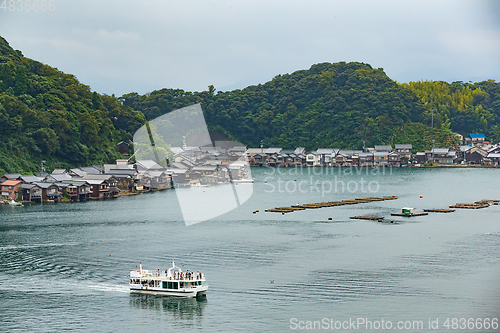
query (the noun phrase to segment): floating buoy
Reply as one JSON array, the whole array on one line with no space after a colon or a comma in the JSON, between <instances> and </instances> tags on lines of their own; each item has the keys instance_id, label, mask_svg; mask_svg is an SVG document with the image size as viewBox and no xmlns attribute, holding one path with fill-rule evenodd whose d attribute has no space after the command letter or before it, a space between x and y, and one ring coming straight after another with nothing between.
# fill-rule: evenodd
<instances>
[{"instance_id":1,"label":"floating buoy","mask_svg":"<svg viewBox=\"0 0 500 333\"><path fill-rule=\"evenodd\" d=\"M392 198L395 198L397 196L393 195Z\"/></svg>"},{"instance_id":2,"label":"floating buoy","mask_svg":"<svg viewBox=\"0 0 500 333\"><path fill-rule=\"evenodd\" d=\"M420 198L423 198L423 196L420 196Z\"/></svg>"},{"instance_id":3,"label":"floating buoy","mask_svg":"<svg viewBox=\"0 0 500 333\"><path fill-rule=\"evenodd\" d=\"M328 220L332 220L331 216L330 218L329 216Z\"/></svg>"},{"instance_id":4,"label":"floating buoy","mask_svg":"<svg viewBox=\"0 0 500 333\"><path fill-rule=\"evenodd\" d=\"M205 192L207 191L202 191Z\"/></svg>"}]
</instances>

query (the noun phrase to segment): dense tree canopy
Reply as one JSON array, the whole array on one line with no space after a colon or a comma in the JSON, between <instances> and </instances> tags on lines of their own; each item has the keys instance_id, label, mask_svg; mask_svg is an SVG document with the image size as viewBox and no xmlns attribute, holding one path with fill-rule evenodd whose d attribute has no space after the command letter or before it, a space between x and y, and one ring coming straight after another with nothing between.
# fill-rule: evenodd
<instances>
[{"instance_id":1,"label":"dense tree canopy","mask_svg":"<svg viewBox=\"0 0 500 333\"><path fill-rule=\"evenodd\" d=\"M213 85L203 92L189 92L179 89L162 89L143 95L133 92L118 98L93 92L73 76L41 63L24 57L20 51L13 50L4 39L0 37L0 172L31 172L39 170L40 160L46 160L49 167L71 167L99 162L112 162L118 155L114 148L119 141L132 139L133 135L144 123L176 109L197 103L201 103L209 129L249 146L259 146L262 139L265 146L277 146L288 148L303 146L309 149L326 147L359 149L379 144L412 143L416 150L429 149L433 142L437 146L452 146L457 144L452 131L466 135L472 132L484 133L491 141L500 141L500 84L492 80L475 83L428 81L399 84L388 77L382 69L375 69L365 63L324 63L313 65L310 69L277 76L267 83L227 92L217 91Z\"/></svg>"},{"instance_id":2,"label":"dense tree canopy","mask_svg":"<svg viewBox=\"0 0 500 333\"><path fill-rule=\"evenodd\" d=\"M116 98L91 92L89 87L80 83L74 76L60 72L56 69L24 57L21 52L13 50L4 39L0 38L0 172L31 172L40 170L40 162L46 159L48 168L83 166L99 162L113 162L118 155L114 148L119 141L132 139L132 133L145 122L143 114L121 104Z\"/></svg>"}]
</instances>

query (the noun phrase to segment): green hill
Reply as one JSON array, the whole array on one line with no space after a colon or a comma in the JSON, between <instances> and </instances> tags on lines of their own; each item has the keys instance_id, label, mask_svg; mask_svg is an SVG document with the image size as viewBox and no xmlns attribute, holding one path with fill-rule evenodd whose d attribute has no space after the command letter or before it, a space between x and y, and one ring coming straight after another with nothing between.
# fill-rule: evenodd
<instances>
[{"instance_id":1,"label":"green hill","mask_svg":"<svg viewBox=\"0 0 500 333\"><path fill-rule=\"evenodd\" d=\"M425 130L428 126L418 123L425 120L425 106L411 89L388 78L382 69L373 69L369 64L340 62L335 64L325 63L314 65L310 69L278 76L263 85L251 86L241 90L215 93L214 87L210 86L208 91L194 93L171 89L162 89L143 96L133 93L120 97L123 104L142 111L148 120L152 119L177 108L201 102L209 126L232 134L235 139L251 146L258 146L262 139L265 146L278 146L286 148L301 146L311 149L322 147L351 148L357 149L378 144L411 143L418 140L416 147L423 149L432 147L432 139L436 139L436 145L443 145L455 139L448 128L429 129L436 134L431 136L425 135L426 131L403 133L401 129L414 128L416 124Z\"/></svg>"},{"instance_id":2,"label":"green hill","mask_svg":"<svg viewBox=\"0 0 500 333\"><path fill-rule=\"evenodd\" d=\"M211 86L204 92L187 92L180 89L162 89L143 95L130 93L118 98L93 92L73 76L41 63L24 57L20 51L13 50L0 36L0 172L38 172L41 160L46 160L48 168L82 166L100 162L111 162L120 155L113 149L119 141L132 139L132 134L147 121L176 109L200 102L209 128L250 146L274 146L289 148L301 146L312 149L329 147L359 149L379 144L412 143L415 151L431 148L433 139L437 147L457 145L452 130L466 135L471 132L485 133L491 141L500 142L500 84L492 80L477 83L415 82L399 84L388 77L382 69L375 69L365 63L324 63L313 65L310 69L277 76L269 82L237 90L222 92Z\"/></svg>"},{"instance_id":3,"label":"green hill","mask_svg":"<svg viewBox=\"0 0 500 333\"><path fill-rule=\"evenodd\" d=\"M115 97L99 94L91 91L89 87L81 83L72 75L64 73L42 63L23 57L22 53L11 48L5 39L0 38L0 172L32 172L40 170L40 162L44 159L49 170L55 167L70 167L91 165L100 161L105 163L112 162L119 156L114 147L119 141L131 139L134 131L144 123L144 117L142 113L121 105Z\"/></svg>"}]
</instances>

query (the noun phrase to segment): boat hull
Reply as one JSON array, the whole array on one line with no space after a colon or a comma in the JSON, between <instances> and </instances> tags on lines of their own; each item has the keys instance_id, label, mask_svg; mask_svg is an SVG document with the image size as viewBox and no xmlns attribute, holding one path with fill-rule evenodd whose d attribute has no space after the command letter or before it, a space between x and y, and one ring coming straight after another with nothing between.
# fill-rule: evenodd
<instances>
[{"instance_id":1,"label":"boat hull","mask_svg":"<svg viewBox=\"0 0 500 333\"><path fill-rule=\"evenodd\" d=\"M137 288L136 285L130 285L130 293L153 295L160 296L164 296L186 298L203 297L207 294L208 286L204 286L196 288L191 288L174 290L172 289L166 290L161 288L141 287Z\"/></svg>"}]
</instances>

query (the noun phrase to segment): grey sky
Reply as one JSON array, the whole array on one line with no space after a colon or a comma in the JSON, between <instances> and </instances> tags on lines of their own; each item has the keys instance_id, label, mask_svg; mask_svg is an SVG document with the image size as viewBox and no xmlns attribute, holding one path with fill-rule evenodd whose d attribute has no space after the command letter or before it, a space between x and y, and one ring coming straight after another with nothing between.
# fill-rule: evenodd
<instances>
[{"instance_id":1,"label":"grey sky","mask_svg":"<svg viewBox=\"0 0 500 333\"><path fill-rule=\"evenodd\" d=\"M368 63L377 68L382 67L391 78L400 82L420 80L477 81L488 79L500 80L500 1L419 0L415 1L307 0L251 0L214 1L202 0L150 1L144 3L126 0L116 1L104 0L70 1L54 0L55 11L12 11L0 9L0 33L14 48L22 51L24 55L75 75L82 82L98 92L119 95L135 91L141 93L163 88L179 88L189 91L203 91L212 83L218 90L225 91L265 82L277 75L308 68L313 64L322 62L357 61Z\"/></svg>"}]
</instances>

